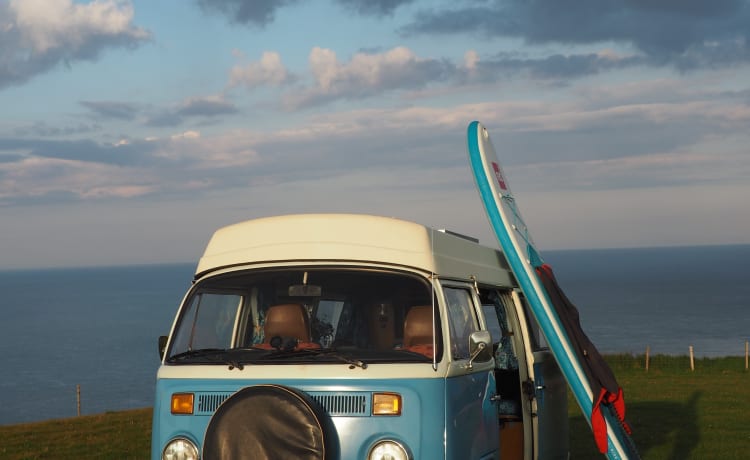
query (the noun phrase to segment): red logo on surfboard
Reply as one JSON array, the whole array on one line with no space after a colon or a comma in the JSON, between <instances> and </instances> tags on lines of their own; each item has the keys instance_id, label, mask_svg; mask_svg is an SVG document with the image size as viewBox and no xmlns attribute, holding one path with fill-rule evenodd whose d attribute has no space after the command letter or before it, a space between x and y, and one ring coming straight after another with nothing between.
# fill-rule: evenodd
<instances>
[{"instance_id":1,"label":"red logo on surfboard","mask_svg":"<svg viewBox=\"0 0 750 460\"><path fill-rule=\"evenodd\" d=\"M496 162L492 162L492 164L495 174L497 180L500 188L503 190L507 190L507 185L506 187L504 176L503 178L502 172L499 166Z\"/></svg>"}]
</instances>

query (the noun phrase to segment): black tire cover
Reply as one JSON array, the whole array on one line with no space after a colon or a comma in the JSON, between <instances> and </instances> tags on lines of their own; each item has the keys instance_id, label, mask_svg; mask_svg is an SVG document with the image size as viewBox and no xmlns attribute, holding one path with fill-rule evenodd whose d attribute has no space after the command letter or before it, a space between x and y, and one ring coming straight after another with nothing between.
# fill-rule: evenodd
<instances>
[{"instance_id":1,"label":"black tire cover","mask_svg":"<svg viewBox=\"0 0 750 460\"><path fill-rule=\"evenodd\" d=\"M326 416L318 404L308 395L296 389L278 385L258 385L242 389L229 398L218 408L208 425L204 441L202 458L206 460L223 459L241 460L246 459L259 460L263 459L274 460L296 459L303 460L327 460L323 425Z\"/></svg>"}]
</instances>

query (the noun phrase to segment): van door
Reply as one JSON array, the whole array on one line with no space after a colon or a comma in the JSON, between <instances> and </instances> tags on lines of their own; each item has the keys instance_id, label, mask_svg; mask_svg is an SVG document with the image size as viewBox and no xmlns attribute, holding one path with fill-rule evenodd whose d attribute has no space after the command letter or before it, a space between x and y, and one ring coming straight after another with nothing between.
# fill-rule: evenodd
<instances>
[{"instance_id":1,"label":"van door","mask_svg":"<svg viewBox=\"0 0 750 460\"><path fill-rule=\"evenodd\" d=\"M497 459L498 443L498 425L495 405L492 400L495 393L494 365L492 359L482 362L475 361L469 366L469 337L471 333L480 330L480 324L473 292L473 285L452 283L443 283L442 289L447 321L444 337L448 338L444 353L449 362L445 388L445 429L446 458Z\"/></svg>"},{"instance_id":2,"label":"van door","mask_svg":"<svg viewBox=\"0 0 750 460\"><path fill-rule=\"evenodd\" d=\"M520 459L529 460L567 458L568 446L567 390L565 382L550 351L546 348L535 321L527 315L522 297L513 291L490 288L480 288L479 293L485 320L493 338L497 394L495 398L500 429L500 453L502 459Z\"/></svg>"},{"instance_id":3,"label":"van door","mask_svg":"<svg viewBox=\"0 0 750 460\"><path fill-rule=\"evenodd\" d=\"M528 374L522 385L531 421L531 429L534 440L534 459L542 460L555 459L567 459L569 450L568 412L567 407L567 384L545 340L535 319L531 314L523 294L514 290L506 301L511 301L517 315L513 315L518 322L516 330L520 331L526 359L524 367Z\"/></svg>"}]
</instances>

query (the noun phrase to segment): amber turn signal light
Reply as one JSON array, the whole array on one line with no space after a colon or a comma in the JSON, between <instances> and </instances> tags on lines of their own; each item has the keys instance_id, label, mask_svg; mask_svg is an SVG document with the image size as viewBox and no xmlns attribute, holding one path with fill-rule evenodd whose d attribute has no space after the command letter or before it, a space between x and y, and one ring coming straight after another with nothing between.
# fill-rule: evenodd
<instances>
[{"instance_id":1,"label":"amber turn signal light","mask_svg":"<svg viewBox=\"0 0 750 460\"><path fill-rule=\"evenodd\" d=\"M182 414L189 415L193 413L194 395L191 393L176 393L172 394L171 401L171 414Z\"/></svg>"},{"instance_id":2,"label":"amber turn signal light","mask_svg":"<svg viewBox=\"0 0 750 460\"><path fill-rule=\"evenodd\" d=\"M401 415L402 407L401 395L394 393L373 393L372 415L386 415L397 416Z\"/></svg>"}]
</instances>

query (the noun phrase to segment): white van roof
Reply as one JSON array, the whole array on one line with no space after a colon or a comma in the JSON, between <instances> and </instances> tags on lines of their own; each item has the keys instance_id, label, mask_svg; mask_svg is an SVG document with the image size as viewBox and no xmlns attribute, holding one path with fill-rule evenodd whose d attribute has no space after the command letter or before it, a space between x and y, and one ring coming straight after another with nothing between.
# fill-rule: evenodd
<instances>
[{"instance_id":1,"label":"white van roof","mask_svg":"<svg viewBox=\"0 0 750 460\"><path fill-rule=\"evenodd\" d=\"M511 286L516 284L505 258L500 250L483 246L463 238L414 223L393 218L352 214L299 214L255 219L221 228L214 233L196 269L196 277L211 271L234 266L280 262L321 263L339 262L343 263L362 262L414 268L446 278L467 279L472 276L481 282Z\"/></svg>"}]
</instances>

